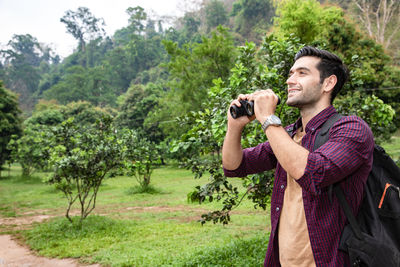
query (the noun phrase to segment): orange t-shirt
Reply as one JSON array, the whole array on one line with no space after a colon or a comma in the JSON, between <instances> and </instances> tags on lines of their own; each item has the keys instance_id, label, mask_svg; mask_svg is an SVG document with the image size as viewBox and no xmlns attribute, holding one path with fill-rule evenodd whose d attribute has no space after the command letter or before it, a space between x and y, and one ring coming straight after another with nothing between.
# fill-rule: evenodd
<instances>
[{"instance_id":1,"label":"orange t-shirt","mask_svg":"<svg viewBox=\"0 0 400 267\"><path fill-rule=\"evenodd\" d=\"M302 189L295 179L287 175L287 186L284 195L284 200L279 222L278 231L279 253L280 262L281 266L295 267L305 267L316 266L311 247L307 225L305 217L305 213L302 194ZM294 137L294 141L299 144L301 144L301 140L305 134L299 131L298 131Z\"/></svg>"}]
</instances>

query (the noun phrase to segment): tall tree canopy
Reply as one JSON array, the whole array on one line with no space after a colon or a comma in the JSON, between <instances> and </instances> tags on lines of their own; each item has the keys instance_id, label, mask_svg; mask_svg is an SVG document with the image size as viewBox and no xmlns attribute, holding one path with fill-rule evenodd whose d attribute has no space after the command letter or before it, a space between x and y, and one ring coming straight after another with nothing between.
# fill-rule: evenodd
<instances>
[{"instance_id":1,"label":"tall tree canopy","mask_svg":"<svg viewBox=\"0 0 400 267\"><path fill-rule=\"evenodd\" d=\"M228 22L228 14L223 2L219 0L211 0L205 7L205 12L207 28L208 31L220 25L226 25Z\"/></svg>"},{"instance_id":2,"label":"tall tree canopy","mask_svg":"<svg viewBox=\"0 0 400 267\"><path fill-rule=\"evenodd\" d=\"M99 37L104 36L105 32L104 28L105 24L104 20L101 18L96 18L90 11L87 7L80 7L75 11L69 10L65 12L65 15L59 20L63 23L66 24L67 32L69 32L73 37L79 41L79 48L81 51L85 51L86 43Z\"/></svg>"},{"instance_id":3,"label":"tall tree canopy","mask_svg":"<svg viewBox=\"0 0 400 267\"><path fill-rule=\"evenodd\" d=\"M269 27L271 25L271 21L274 15L274 8L271 0L239 0L234 3L232 11L231 16L235 17L235 30L239 33L246 39L250 41L261 41L262 37L265 32Z\"/></svg>"},{"instance_id":4,"label":"tall tree canopy","mask_svg":"<svg viewBox=\"0 0 400 267\"><path fill-rule=\"evenodd\" d=\"M22 35L14 35L12 39L8 42L8 49L1 50L0 54L3 60L3 77L5 85L11 90L19 94L19 102L24 110L33 108L34 99L34 95L37 91L41 77L44 73L48 71L49 64L59 62L59 57L53 54L52 50L44 45L40 44L37 39L29 34Z\"/></svg>"}]
</instances>

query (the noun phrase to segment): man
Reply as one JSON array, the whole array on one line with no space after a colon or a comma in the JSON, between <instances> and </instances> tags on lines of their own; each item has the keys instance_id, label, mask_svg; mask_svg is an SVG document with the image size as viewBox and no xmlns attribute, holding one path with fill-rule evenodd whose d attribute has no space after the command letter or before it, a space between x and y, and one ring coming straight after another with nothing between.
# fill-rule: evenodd
<instances>
[{"instance_id":1,"label":"man","mask_svg":"<svg viewBox=\"0 0 400 267\"><path fill-rule=\"evenodd\" d=\"M304 46L295 56L295 62L287 78L288 92L287 105L298 108L301 116L292 126L293 132L291 137L282 126L280 120L274 115L278 99L272 90L264 90L240 96L230 104L240 106L239 100L247 99L254 102L254 116L250 118L245 116L233 119L228 111L228 127L223 147L223 164L225 175L229 177L240 177L276 168L273 193L271 199L271 233L264 266L349 266L348 256L338 249L341 233L347 221L336 197L330 194L329 186L339 182L353 211L357 212L363 196L363 188L372 166L372 156L374 143L372 133L366 122L355 116L343 116L334 124L329 133L329 140L317 150L313 151L315 138L324 122L337 112L332 105L333 100L348 78L347 68L337 56L326 51ZM244 126L255 119L259 121L269 141L255 147L242 150L241 143L241 134Z\"/></svg>"}]
</instances>

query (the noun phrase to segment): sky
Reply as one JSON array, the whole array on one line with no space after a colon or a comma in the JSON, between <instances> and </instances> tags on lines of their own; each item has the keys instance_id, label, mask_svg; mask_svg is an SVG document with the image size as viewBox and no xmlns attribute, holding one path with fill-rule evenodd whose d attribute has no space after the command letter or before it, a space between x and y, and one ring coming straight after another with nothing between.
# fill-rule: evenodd
<instances>
[{"instance_id":1,"label":"sky","mask_svg":"<svg viewBox=\"0 0 400 267\"><path fill-rule=\"evenodd\" d=\"M87 7L96 18L103 18L106 24L105 28L107 35L111 36L118 29L127 26L128 22L127 8L139 6L143 7L148 15L153 14L159 16L182 16L186 6L190 0L0 0L0 49L5 47L14 34L30 34L40 42L48 45L62 57L66 57L73 52L77 45L77 41L66 30L65 24L60 22L60 18L64 16L67 10L77 11L78 7Z\"/></svg>"}]
</instances>

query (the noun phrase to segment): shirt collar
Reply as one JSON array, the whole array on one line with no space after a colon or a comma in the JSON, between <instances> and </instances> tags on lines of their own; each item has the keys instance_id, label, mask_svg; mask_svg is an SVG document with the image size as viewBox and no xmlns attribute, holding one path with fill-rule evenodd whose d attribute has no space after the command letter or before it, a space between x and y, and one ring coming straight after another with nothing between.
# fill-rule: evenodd
<instances>
[{"instance_id":1,"label":"shirt collar","mask_svg":"<svg viewBox=\"0 0 400 267\"><path fill-rule=\"evenodd\" d=\"M305 129L306 133L312 132L321 127L324 122L335 113L336 113L336 109L331 105L330 106L323 110L311 119L308 123ZM302 126L302 122L301 117L297 119L297 120L293 126L293 133L295 133L297 129L301 128Z\"/></svg>"}]
</instances>

